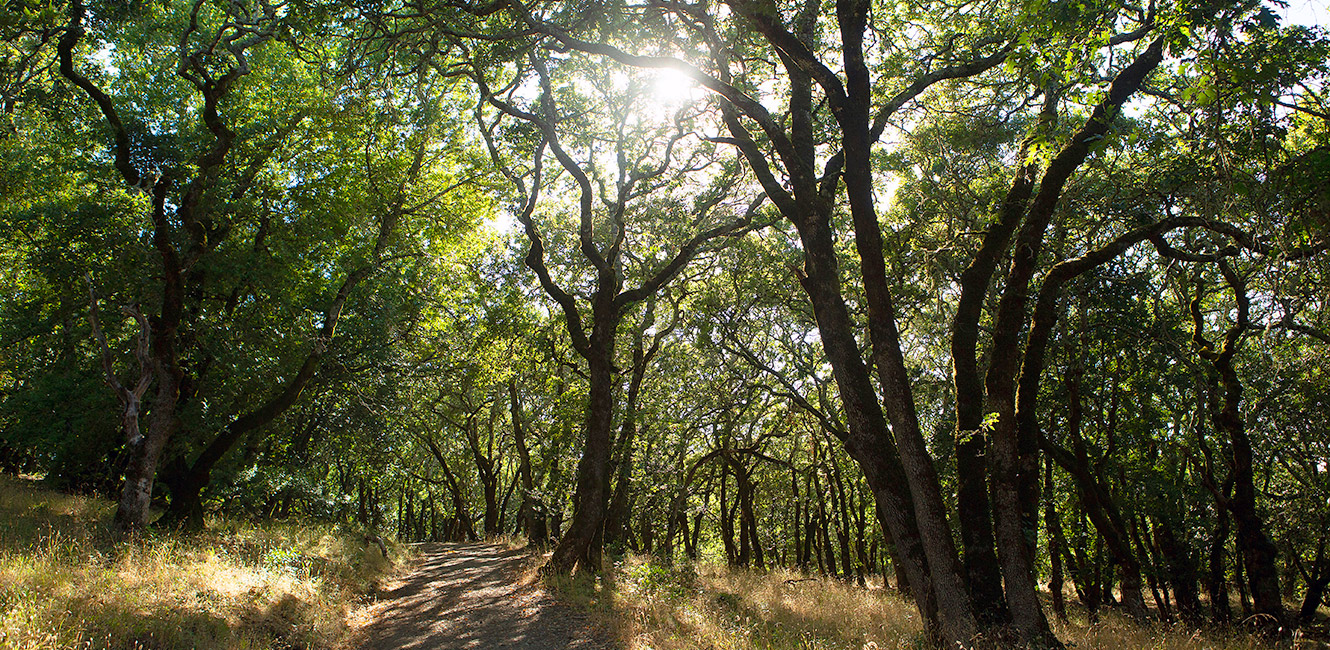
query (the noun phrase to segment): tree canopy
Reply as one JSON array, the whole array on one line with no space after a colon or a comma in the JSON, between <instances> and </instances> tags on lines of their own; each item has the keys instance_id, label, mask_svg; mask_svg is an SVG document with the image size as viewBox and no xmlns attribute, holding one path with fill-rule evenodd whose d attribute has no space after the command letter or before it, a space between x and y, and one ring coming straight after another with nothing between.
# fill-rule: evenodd
<instances>
[{"instance_id":1,"label":"tree canopy","mask_svg":"<svg viewBox=\"0 0 1330 650\"><path fill-rule=\"evenodd\" d=\"M1281 2L1176 0L1148 5L1033 0L725 2L443 2L18 0L0 20L0 469L39 474L61 488L116 496L118 528L204 527L209 511L334 520L405 540L456 540L515 533L552 550L548 572L595 571L624 551L756 567L790 566L864 582L877 573L910 597L936 646L1059 647L1039 591L1063 617L1066 581L1090 614L1112 605L1139 619L1233 622L1230 589L1255 632L1276 637L1312 623L1330 582L1330 377L1330 108L1326 96L1330 32L1283 19Z\"/></svg>"}]
</instances>

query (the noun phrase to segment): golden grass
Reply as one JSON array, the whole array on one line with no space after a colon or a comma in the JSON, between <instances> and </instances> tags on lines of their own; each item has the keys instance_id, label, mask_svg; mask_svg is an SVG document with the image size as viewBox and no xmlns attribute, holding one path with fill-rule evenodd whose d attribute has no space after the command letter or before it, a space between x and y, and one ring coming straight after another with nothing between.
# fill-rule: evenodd
<instances>
[{"instance_id":1,"label":"golden grass","mask_svg":"<svg viewBox=\"0 0 1330 650\"><path fill-rule=\"evenodd\" d=\"M630 650L711 650L770 649L815 650L925 647L914 607L893 593L879 589L862 589L851 583L823 578L812 579L785 569L766 572L737 570L711 564L681 565L669 569L641 557L629 556L599 578L551 577L546 582L561 599L597 613Z\"/></svg>"},{"instance_id":2,"label":"golden grass","mask_svg":"<svg viewBox=\"0 0 1330 650\"><path fill-rule=\"evenodd\" d=\"M669 569L642 557L629 556L598 577L547 577L547 586L564 601L593 612L631 650L878 650L928 647L913 604L891 590L859 587L852 583L823 577L813 578L783 569L766 572L734 569L712 564L683 565ZM1054 623L1058 637L1077 650L1124 650L1142 648L1165 650L1256 650L1272 646L1240 631L1194 630L1179 626L1139 625L1110 610L1093 626L1083 619Z\"/></svg>"},{"instance_id":3,"label":"golden grass","mask_svg":"<svg viewBox=\"0 0 1330 650\"><path fill-rule=\"evenodd\" d=\"M326 526L298 523L256 525L233 521L212 521L209 532L189 536L151 532L140 540L117 540L107 527L114 505L102 500L66 495L39 489L30 482L0 476L0 649L95 648L349 648L358 623L356 612L384 576L401 565L402 551L394 553L394 562L385 561L376 547L366 548L360 538Z\"/></svg>"},{"instance_id":4,"label":"golden grass","mask_svg":"<svg viewBox=\"0 0 1330 650\"><path fill-rule=\"evenodd\" d=\"M1142 625L1114 611L1101 612L1100 621L1094 624L1072 619L1066 622L1054 622L1054 630L1060 639L1078 650L1120 650L1142 648L1157 650L1263 650L1273 647L1270 643L1240 630L1190 629L1181 624L1169 625L1154 623Z\"/></svg>"}]
</instances>

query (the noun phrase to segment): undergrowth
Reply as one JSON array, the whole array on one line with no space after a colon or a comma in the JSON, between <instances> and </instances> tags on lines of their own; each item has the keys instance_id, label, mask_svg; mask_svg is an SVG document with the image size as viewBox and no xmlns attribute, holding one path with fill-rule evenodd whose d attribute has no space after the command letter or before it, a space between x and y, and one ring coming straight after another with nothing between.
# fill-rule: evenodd
<instances>
[{"instance_id":1,"label":"undergrowth","mask_svg":"<svg viewBox=\"0 0 1330 650\"><path fill-rule=\"evenodd\" d=\"M789 570L751 571L704 563L668 567L648 558L629 556L598 576L547 577L547 584L563 601L590 611L612 630L627 650L867 650L928 648L914 605L893 590L859 587L852 582L803 575ZM1092 625L1082 618L1053 622L1057 636L1075 650L1120 650L1144 648L1163 650L1254 650L1271 646L1241 631L1187 629L1180 625L1140 625L1110 611Z\"/></svg>"},{"instance_id":2,"label":"undergrowth","mask_svg":"<svg viewBox=\"0 0 1330 650\"><path fill-rule=\"evenodd\" d=\"M29 481L0 476L0 650L42 650L50 648L342 648L352 644L356 611L383 578L400 566L404 553L394 548L391 561L357 535L325 525L297 522L255 524L231 520L210 521L208 532L185 535L149 530L141 539L118 539L108 527L114 504L104 500L62 494L41 489Z\"/></svg>"}]
</instances>

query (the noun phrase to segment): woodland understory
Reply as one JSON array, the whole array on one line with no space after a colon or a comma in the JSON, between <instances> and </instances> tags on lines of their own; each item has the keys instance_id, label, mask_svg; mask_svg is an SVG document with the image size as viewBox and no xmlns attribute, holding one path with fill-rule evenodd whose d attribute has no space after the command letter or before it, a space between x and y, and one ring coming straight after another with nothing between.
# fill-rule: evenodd
<instances>
[{"instance_id":1,"label":"woodland understory","mask_svg":"<svg viewBox=\"0 0 1330 650\"><path fill-rule=\"evenodd\" d=\"M1330 32L1291 20L1278 0L984 0L472 1L462 0L9 0L0 16L0 470L117 501L113 527L129 540L157 528L199 531L210 513L259 519L308 518L410 543L520 536L549 551L547 576L596 575L629 551L666 567L685 559L886 584L908 597L933 647L1059 647L1070 593L1093 621L1106 607L1137 621L1238 630L1286 647L1324 633L1330 528Z\"/></svg>"}]
</instances>

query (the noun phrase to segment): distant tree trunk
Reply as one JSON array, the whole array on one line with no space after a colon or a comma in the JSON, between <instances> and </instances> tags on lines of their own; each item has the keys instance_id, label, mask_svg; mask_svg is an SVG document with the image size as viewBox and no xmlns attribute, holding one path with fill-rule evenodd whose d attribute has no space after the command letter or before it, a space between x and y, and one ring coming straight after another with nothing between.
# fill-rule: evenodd
<instances>
[{"instance_id":1,"label":"distant tree trunk","mask_svg":"<svg viewBox=\"0 0 1330 650\"><path fill-rule=\"evenodd\" d=\"M519 524L528 536L528 543L541 548L547 541L547 536L544 532L543 518L538 511L535 496L534 482L529 449L526 440L526 435L517 386L517 378L514 374L508 381L509 403L515 446L518 453L518 476L521 486L522 497L518 514Z\"/></svg>"},{"instance_id":2,"label":"distant tree trunk","mask_svg":"<svg viewBox=\"0 0 1330 650\"><path fill-rule=\"evenodd\" d=\"M1237 306L1235 323L1226 332L1222 345L1218 350L1204 335L1205 321L1200 311L1201 291L1190 304L1193 326L1192 340L1200 355L1208 361L1218 375L1222 390L1222 408L1212 416L1215 430L1228 435L1233 495L1226 505L1233 515L1237 530L1238 550L1254 603L1254 612L1260 616L1256 625L1267 634L1273 635L1284 629L1285 616L1276 563L1277 550L1265 531L1265 523L1257 511L1252 448L1240 410L1243 387L1233 362L1237 349L1248 326L1249 301L1244 280L1233 270L1226 259L1221 258L1218 264Z\"/></svg>"},{"instance_id":3,"label":"distant tree trunk","mask_svg":"<svg viewBox=\"0 0 1330 650\"><path fill-rule=\"evenodd\" d=\"M1046 458L1044 463L1045 475L1044 497L1045 505L1044 520L1047 531L1046 539L1050 568L1049 587L1052 609L1057 619L1065 621L1067 617L1064 595L1064 579L1062 557L1064 552L1063 547L1064 542L1061 527L1061 517L1056 510L1054 501L1056 494L1053 482L1053 467L1054 461L1050 458Z\"/></svg>"},{"instance_id":4,"label":"distant tree trunk","mask_svg":"<svg viewBox=\"0 0 1330 650\"><path fill-rule=\"evenodd\" d=\"M1207 589L1211 605L1211 617L1216 625L1228 625L1232 619L1229 597L1225 555L1230 534L1230 522L1227 508L1221 504L1217 508L1217 523L1211 538L1208 560L1208 570Z\"/></svg>"},{"instance_id":5,"label":"distant tree trunk","mask_svg":"<svg viewBox=\"0 0 1330 650\"><path fill-rule=\"evenodd\" d=\"M728 494L728 481L729 471L728 464L723 464L719 472L720 480L718 506L718 519L720 523L720 532L728 566L738 566L738 558L739 554L734 540L733 521L733 508L729 505L730 501Z\"/></svg>"},{"instance_id":6,"label":"distant tree trunk","mask_svg":"<svg viewBox=\"0 0 1330 650\"><path fill-rule=\"evenodd\" d=\"M499 506L499 516L497 524L497 529L502 533L506 528L506 521L509 511L509 505L513 493L520 479L515 471L509 480L508 486L504 491L504 495ZM520 529L520 523L514 525L514 529ZM514 534L517 534L515 530Z\"/></svg>"},{"instance_id":7,"label":"distant tree trunk","mask_svg":"<svg viewBox=\"0 0 1330 650\"><path fill-rule=\"evenodd\" d=\"M883 529L883 540L885 555L890 561L884 561L882 567L883 571L884 585L887 576L886 572L889 567L896 580L895 589L905 597L910 597L913 586L909 583L908 576L899 570L897 548L889 532ZM880 520L882 515L875 505L875 513Z\"/></svg>"},{"instance_id":8,"label":"distant tree trunk","mask_svg":"<svg viewBox=\"0 0 1330 650\"><path fill-rule=\"evenodd\" d=\"M834 509L837 514L837 535L842 561L841 566L843 579L850 579L854 570L849 540L850 526L849 506L847 500L844 483L834 453L829 449L827 461L831 470L830 477L834 487L832 492Z\"/></svg>"},{"instance_id":9,"label":"distant tree trunk","mask_svg":"<svg viewBox=\"0 0 1330 650\"><path fill-rule=\"evenodd\" d=\"M814 464L808 468L802 501L805 505L802 519L797 524L801 527L803 534L803 545L799 552L800 560L800 566L805 569L809 569L815 558L814 551L816 540L814 524L815 476L817 468ZM817 564L821 564L820 558Z\"/></svg>"},{"instance_id":10,"label":"distant tree trunk","mask_svg":"<svg viewBox=\"0 0 1330 650\"><path fill-rule=\"evenodd\" d=\"M744 513L744 518L747 523L747 532L750 539L750 547L752 552L753 566L759 569L764 569L767 565L767 560L761 540L755 504L756 494L756 487L751 478L751 474L746 474L745 479L746 485L744 498L741 502Z\"/></svg>"},{"instance_id":11,"label":"distant tree trunk","mask_svg":"<svg viewBox=\"0 0 1330 650\"><path fill-rule=\"evenodd\" d=\"M653 518L649 510L644 509L639 520L639 547L642 553L649 555L653 553L655 542L655 530Z\"/></svg>"},{"instance_id":12,"label":"distant tree trunk","mask_svg":"<svg viewBox=\"0 0 1330 650\"><path fill-rule=\"evenodd\" d=\"M626 395L619 437L616 443L616 476L613 493L605 522L605 545L610 546L620 545L628 531L630 516L629 508L632 477L634 466L634 450L638 433L637 411L642 386L648 366L659 350L664 333L673 329L672 325L653 336L650 346L646 344L647 331L654 326L656 299L654 295L648 299L643 318L634 331L633 344L633 360Z\"/></svg>"},{"instance_id":13,"label":"distant tree trunk","mask_svg":"<svg viewBox=\"0 0 1330 650\"><path fill-rule=\"evenodd\" d=\"M578 467L572 520L543 570L547 572L571 572L577 565L592 572L600 570L603 539L601 535L607 510L614 407L614 360L617 330L626 306L651 296L659 287L639 290L640 298L634 293L617 293L618 281L608 267L602 267L597 291L592 300L593 327L589 338L581 329L580 316L575 316L576 308L564 308L568 319L567 325L580 355L587 361L589 388L584 424L585 440L582 457ZM528 256L528 264L533 265L534 247ZM589 189L584 192L584 200L589 201ZM663 284L669 276L656 278Z\"/></svg>"},{"instance_id":14,"label":"distant tree trunk","mask_svg":"<svg viewBox=\"0 0 1330 650\"><path fill-rule=\"evenodd\" d=\"M1243 620L1246 621L1253 615L1253 609L1251 600L1248 594L1248 586L1246 578L1244 574L1244 564L1241 550L1239 547L1234 557L1233 576L1233 581L1238 590L1239 599Z\"/></svg>"},{"instance_id":15,"label":"distant tree trunk","mask_svg":"<svg viewBox=\"0 0 1330 650\"><path fill-rule=\"evenodd\" d=\"M1080 530L1084 532L1084 538L1093 538L1095 544L1090 549L1084 544L1078 544L1074 547L1063 543L1064 548L1072 548L1072 554L1065 556L1071 560L1073 583L1082 604L1086 609L1088 619L1092 622L1098 621L1099 611L1102 605L1102 590L1100 586L1101 572L1100 563L1101 559L1102 541L1091 524L1087 522L1082 508L1078 513L1077 519Z\"/></svg>"},{"instance_id":16,"label":"distant tree trunk","mask_svg":"<svg viewBox=\"0 0 1330 650\"><path fill-rule=\"evenodd\" d=\"M480 420L475 414L468 418L464 427L465 436L480 479L485 508L483 518L483 533L488 538L499 534L499 499L498 495L500 479L493 456L495 433L494 427L499 405L496 401L491 406L491 412L488 420L486 441L483 445L480 436Z\"/></svg>"},{"instance_id":17,"label":"distant tree trunk","mask_svg":"<svg viewBox=\"0 0 1330 650\"><path fill-rule=\"evenodd\" d=\"M867 518L865 510L865 502L863 496L859 491L856 485L853 491L857 505L855 512L855 550L858 561L856 565L856 579L859 587L867 587L866 574L875 571L875 552L870 553L866 547L866 540Z\"/></svg>"},{"instance_id":18,"label":"distant tree trunk","mask_svg":"<svg viewBox=\"0 0 1330 650\"><path fill-rule=\"evenodd\" d=\"M357 520L362 527L369 528L369 522L365 481L362 476L357 483L358 488L357 492L358 496L357 511Z\"/></svg>"},{"instance_id":19,"label":"distant tree trunk","mask_svg":"<svg viewBox=\"0 0 1330 650\"><path fill-rule=\"evenodd\" d=\"M414 493L411 489L409 482L404 482L402 489L402 497L405 501L404 514L399 516L398 528L399 532L398 535L399 539L409 542L416 541L414 534Z\"/></svg>"},{"instance_id":20,"label":"distant tree trunk","mask_svg":"<svg viewBox=\"0 0 1330 650\"><path fill-rule=\"evenodd\" d=\"M1130 545L1130 533L1120 512L1108 491L1095 474L1088 457L1085 441L1080 431L1081 415L1080 378L1081 369L1074 368L1067 372L1066 382L1068 398L1067 432L1073 448L1069 452L1046 439L1044 446L1049 455L1073 477L1083 509L1107 546L1120 572L1123 603L1130 615L1144 621L1148 615L1141 592L1141 567Z\"/></svg>"},{"instance_id":21,"label":"distant tree trunk","mask_svg":"<svg viewBox=\"0 0 1330 650\"><path fill-rule=\"evenodd\" d=\"M1155 541L1165 562L1167 579L1172 589L1179 616L1188 626L1199 626L1204 619L1197 589L1197 568L1189 550L1180 543L1169 525L1156 520L1153 529Z\"/></svg>"},{"instance_id":22,"label":"distant tree trunk","mask_svg":"<svg viewBox=\"0 0 1330 650\"><path fill-rule=\"evenodd\" d=\"M533 152L533 164L530 177L520 177L495 155L494 161L524 195L524 203L516 215L530 244L523 262L534 271L544 292L558 304L571 345L587 365L588 394L583 425L584 443L577 471L572 520L542 570L546 573L570 573L575 569L600 571L608 493L614 408L614 363L618 329L627 310L652 297L676 278L701 251L711 244L746 233L756 225L754 217L765 198L754 201L738 218L702 231L680 244L672 257L634 288L625 289L623 242L627 236L625 214L628 202L643 195L638 183L656 178L670 168L668 160L655 171L638 170L616 184L616 196L611 202L611 244L603 245L595 237L596 205L608 198L596 190L587 172L561 145L559 110L546 68L538 59L531 61L543 90L537 114L517 110L489 94L481 70L473 77L492 107L539 130L543 136ZM594 289L589 301L590 327L588 331L578 297L559 286L545 263L545 241L533 217L542 191L542 169L547 150L577 186L578 253L594 272ZM715 203L708 203L693 216L695 224L704 220Z\"/></svg>"},{"instance_id":23,"label":"distant tree trunk","mask_svg":"<svg viewBox=\"0 0 1330 650\"><path fill-rule=\"evenodd\" d=\"M802 531L804 514L804 497L800 489L799 474L793 463L795 452L800 446L797 438L791 446L790 463L789 467L790 475L791 498L793 505L791 512L791 520L788 526L788 532L792 539L794 564L798 569L807 570L807 557L803 551Z\"/></svg>"},{"instance_id":24,"label":"distant tree trunk","mask_svg":"<svg viewBox=\"0 0 1330 650\"><path fill-rule=\"evenodd\" d=\"M617 452L616 475L604 524L604 544L608 547L618 547L623 544L630 524L630 496L634 458L633 449L636 435L635 423L629 424L628 419L635 416L626 412Z\"/></svg>"},{"instance_id":25,"label":"distant tree trunk","mask_svg":"<svg viewBox=\"0 0 1330 650\"><path fill-rule=\"evenodd\" d=\"M546 447L545 480L542 503L544 514L548 519L547 528L549 539L555 540L562 534L564 493L564 479L565 471L561 459L561 449L554 444ZM564 416L558 423L551 425L551 432L555 426L562 427L559 436L550 436L554 439L567 441L572 439L572 420Z\"/></svg>"},{"instance_id":26,"label":"distant tree trunk","mask_svg":"<svg viewBox=\"0 0 1330 650\"><path fill-rule=\"evenodd\" d=\"M660 557L668 564L672 564L674 560L674 539L682 532L686 549L689 545L687 514L687 504L690 494L690 487L699 469L709 460L720 454L723 450L713 450L693 462L685 472L670 501L666 517L666 534L661 547ZM681 462L686 451L686 445L681 441L674 455L676 464ZM694 557L695 553L689 553L689 557Z\"/></svg>"},{"instance_id":27,"label":"distant tree trunk","mask_svg":"<svg viewBox=\"0 0 1330 650\"><path fill-rule=\"evenodd\" d=\"M826 499L819 496L827 493L823 488L815 473L813 487L816 495L820 495L816 498L817 504L817 534L820 547L825 559L824 571L826 575L833 577L837 576L838 572L837 558L835 552L835 548L831 540L830 529L832 525L831 519L828 515L826 507ZM825 465L827 461L824 457L819 467L823 473L829 473Z\"/></svg>"},{"instance_id":28,"label":"distant tree trunk","mask_svg":"<svg viewBox=\"0 0 1330 650\"><path fill-rule=\"evenodd\" d=\"M685 553L690 561L696 561L699 556L699 548L703 517L701 512L693 516L691 534L686 536Z\"/></svg>"},{"instance_id":29,"label":"distant tree trunk","mask_svg":"<svg viewBox=\"0 0 1330 650\"><path fill-rule=\"evenodd\" d=\"M764 559L758 534L754 502L755 486L750 478L752 469L737 459L733 453L728 456L736 478L736 504L739 514L739 551L735 561L741 566L753 566L763 569Z\"/></svg>"},{"instance_id":30,"label":"distant tree trunk","mask_svg":"<svg viewBox=\"0 0 1330 650\"><path fill-rule=\"evenodd\" d=\"M1314 621L1317 610L1324 598L1327 586L1330 586L1330 559L1327 555L1327 538L1330 534L1327 530L1326 523L1330 518L1330 514L1322 518L1322 529L1317 546L1315 557L1309 570L1302 566L1300 558L1295 558L1306 582L1306 592L1299 613L1299 624L1305 626L1310 624Z\"/></svg>"},{"instance_id":31,"label":"distant tree trunk","mask_svg":"<svg viewBox=\"0 0 1330 650\"><path fill-rule=\"evenodd\" d=\"M441 449L433 439L428 437L422 437L431 453L439 464L445 478L445 484L449 491L453 505L455 523L452 541L462 541L462 539L473 541L478 538L473 525L473 519L469 511L464 492Z\"/></svg>"},{"instance_id":32,"label":"distant tree trunk","mask_svg":"<svg viewBox=\"0 0 1330 650\"><path fill-rule=\"evenodd\" d=\"M1162 594L1158 573L1158 569L1161 564L1157 559L1148 537L1148 529L1142 516L1139 520L1134 517L1130 517L1132 538L1134 542L1138 557L1142 560L1145 566L1145 575L1158 611L1160 621L1167 624L1172 622L1172 615L1168 599L1167 586L1163 587ZM1125 485L1125 480L1121 480Z\"/></svg>"}]
</instances>

